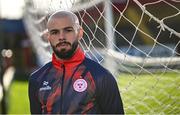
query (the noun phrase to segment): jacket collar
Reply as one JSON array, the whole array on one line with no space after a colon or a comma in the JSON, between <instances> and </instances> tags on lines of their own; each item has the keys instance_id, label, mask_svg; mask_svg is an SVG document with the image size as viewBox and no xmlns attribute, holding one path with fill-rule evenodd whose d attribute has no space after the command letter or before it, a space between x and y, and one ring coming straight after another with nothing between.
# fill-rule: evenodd
<instances>
[{"instance_id":1,"label":"jacket collar","mask_svg":"<svg viewBox=\"0 0 180 115\"><path fill-rule=\"evenodd\" d=\"M79 65L81 62L82 64L83 59L84 61L85 56L83 51L78 47L78 48L75 53L70 59L66 60L61 60L57 59L54 53L52 55L52 62L53 66L59 69L62 67L63 64L65 67L73 67Z\"/></svg>"}]
</instances>

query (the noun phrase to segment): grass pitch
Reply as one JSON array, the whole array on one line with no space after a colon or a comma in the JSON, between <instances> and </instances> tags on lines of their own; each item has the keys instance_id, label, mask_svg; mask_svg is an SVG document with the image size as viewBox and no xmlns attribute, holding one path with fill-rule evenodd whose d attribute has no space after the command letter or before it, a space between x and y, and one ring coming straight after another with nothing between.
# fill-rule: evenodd
<instances>
[{"instance_id":1,"label":"grass pitch","mask_svg":"<svg viewBox=\"0 0 180 115\"><path fill-rule=\"evenodd\" d=\"M17 81L13 81L13 82L10 89L8 99L8 114L30 114L29 104L28 95L28 82L26 81L27 82Z\"/></svg>"},{"instance_id":2,"label":"grass pitch","mask_svg":"<svg viewBox=\"0 0 180 115\"><path fill-rule=\"evenodd\" d=\"M179 92L180 86L180 74L176 73L166 73L162 74L155 74L151 75L149 74L139 75L135 75L123 74L118 77L118 83L122 98L124 105L125 112L128 114L133 114L137 113L142 114L180 114L180 90Z\"/></svg>"}]
</instances>

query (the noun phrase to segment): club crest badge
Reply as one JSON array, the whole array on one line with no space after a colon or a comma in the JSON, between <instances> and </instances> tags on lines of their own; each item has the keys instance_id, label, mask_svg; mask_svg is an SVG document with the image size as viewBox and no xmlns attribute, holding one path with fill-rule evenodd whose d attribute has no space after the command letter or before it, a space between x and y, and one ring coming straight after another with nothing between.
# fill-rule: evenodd
<instances>
[{"instance_id":1,"label":"club crest badge","mask_svg":"<svg viewBox=\"0 0 180 115\"><path fill-rule=\"evenodd\" d=\"M83 79L78 79L74 82L73 86L74 90L78 92L82 92L86 90L87 88L87 82Z\"/></svg>"}]
</instances>

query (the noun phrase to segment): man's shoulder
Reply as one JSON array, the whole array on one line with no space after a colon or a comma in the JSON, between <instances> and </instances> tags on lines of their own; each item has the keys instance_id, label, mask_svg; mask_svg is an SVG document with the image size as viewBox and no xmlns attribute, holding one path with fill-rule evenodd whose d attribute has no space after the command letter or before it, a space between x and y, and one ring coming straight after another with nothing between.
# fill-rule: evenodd
<instances>
[{"instance_id":1,"label":"man's shoulder","mask_svg":"<svg viewBox=\"0 0 180 115\"><path fill-rule=\"evenodd\" d=\"M95 74L105 74L109 73L109 71L97 62L94 61L94 60L87 58L85 58L85 64L90 71Z\"/></svg>"},{"instance_id":2,"label":"man's shoulder","mask_svg":"<svg viewBox=\"0 0 180 115\"><path fill-rule=\"evenodd\" d=\"M115 80L115 79L111 72L105 68L97 62L94 61L88 58L86 58L85 63L86 66L90 72L95 81L96 81L98 85L102 83L106 83L105 84L109 82L114 82Z\"/></svg>"},{"instance_id":3,"label":"man's shoulder","mask_svg":"<svg viewBox=\"0 0 180 115\"><path fill-rule=\"evenodd\" d=\"M37 79L38 77L39 76L45 71L52 65L52 62L49 62L47 63L43 66L36 70L32 73L31 72L30 79Z\"/></svg>"},{"instance_id":4,"label":"man's shoulder","mask_svg":"<svg viewBox=\"0 0 180 115\"><path fill-rule=\"evenodd\" d=\"M106 69L104 67L97 62L93 60L86 57L84 63L86 63L84 64L88 66L86 67L92 68L90 67L95 68Z\"/></svg>"}]
</instances>

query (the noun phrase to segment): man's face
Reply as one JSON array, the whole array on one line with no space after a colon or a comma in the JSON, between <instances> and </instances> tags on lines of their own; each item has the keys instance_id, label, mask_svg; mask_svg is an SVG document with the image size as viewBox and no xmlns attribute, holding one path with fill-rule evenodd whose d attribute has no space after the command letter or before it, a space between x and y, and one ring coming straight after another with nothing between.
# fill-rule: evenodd
<instances>
[{"instance_id":1,"label":"man's face","mask_svg":"<svg viewBox=\"0 0 180 115\"><path fill-rule=\"evenodd\" d=\"M53 49L54 52L58 58L63 59L68 59L72 57L74 53L77 48L78 44L78 39L80 39L78 28L76 27L71 18L67 17L59 17L57 18L53 18L48 24L49 38L48 36L51 45Z\"/></svg>"}]
</instances>

